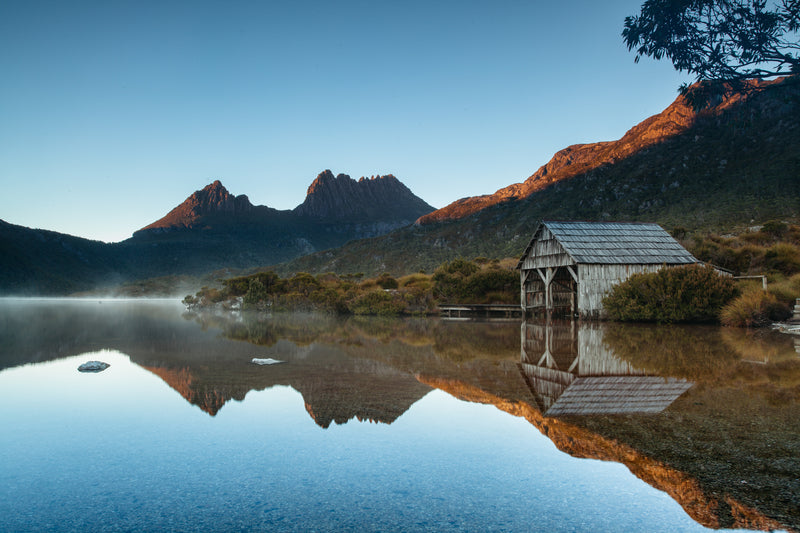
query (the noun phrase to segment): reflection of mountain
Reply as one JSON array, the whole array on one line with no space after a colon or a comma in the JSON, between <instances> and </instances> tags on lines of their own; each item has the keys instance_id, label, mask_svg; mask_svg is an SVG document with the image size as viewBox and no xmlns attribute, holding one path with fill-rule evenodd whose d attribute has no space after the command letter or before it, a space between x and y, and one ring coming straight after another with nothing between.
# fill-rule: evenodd
<instances>
[{"instance_id":1,"label":"reflection of mountain","mask_svg":"<svg viewBox=\"0 0 800 533\"><path fill-rule=\"evenodd\" d=\"M771 530L784 528L780 522L769 518L757 510L728 496L721 497L706 489L690 475L641 453L633 447L587 430L578 425L543 416L535 406L525 402L513 401L500 397L473 385L455 380L429 378L422 380L427 384L445 391L462 400L491 405L512 415L524 418L545 435L562 451L576 457L618 462L627 466L632 473L650 485L665 492L675 499L694 520L707 527L715 528L726 527Z\"/></svg>"},{"instance_id":2,"label":"reflection of mountain","mask_svg":"<svg viewBox=\"0 0 800 533\"><path fill-rule=\"evenodd\" d=\"M692 383L682 379L648 375L616 357L602 342L602 332L596 323L572 323L558 327L542 323L523 323L520 370L535 397L539 408L545 416L639 413L660 413L682 394L691 387Z\"/></svg>"},{"instance_id":3,"label":"reflection of mountain","mask_svg":"<svg viewBox=\"0 0 800 533\"><path fill-rule=\"evenodd\" d=\"M292 348L282 343L278 352L269 354L286 362L278 365L256 366L245 358L225 359L209 364L178 367L152 366L142 365L148 370L160 377L188 401L213 416L231 399L242 401L249 391L266 389L276 386L290 386L303 396L307 412L321 428L328 428L332 423L343 424L352 419L390 424L430 390L411 375L376 361L352 359L334 347L314 344L301 358L292 357Z\"/></svg>"},{"instance_id":4,"label":"reflection of mountain","mask_svg":"<svg viewBox=\"0 0 800 533\"><path fill-rule=\"evenodd\" d=\"M464 400L489 404L529 421L567 454L623 463L638 477L672 496L699 522L710 527L800 528L800 405L800 362L790 337L764 331L755 337L744 331L709 327L666 327L611 324L530 326L522 329L522 358L518 324L449 323L432 320L337 319L306 315L183 317L175 304L85 302L78 304L30 304L10 310L0 306L0 369L108 348L118 350L168 383L189 402L214 415L230 400L243 400L249 391L280 385L292 386L302 394L308 411L322 428L354 418L391 423L434 386ZM660 412L591 415L574 413L553 418L553 409L566 395L548 390L571 378L567 391L580 379L611 374L692 381L695 385L658 406ZM519 370L552 371L562 379L538 388L530 386L531 376ZM249 363L253 357L271 357L287 363L262 367ZM26 341L16 340L12 332L26 332Z\"/></svg>"},{"instance_id":5,"label":"reflection of mountain","mask_svg":"<svg viewBox=\"0 0 800 533\"><path fill-rule=\"evenodd\" d=\"M113 349L127 354L131 360L159 377L189 402L213 416L230 400L242 401L250 390L262 390L278 385L291 386L303 395L309 413L321 427L354 419L391 423L431 389L409 374L380 361L351 357L334 344L313 343L315 337L329 332L338 322L307 316L299 316L285 324L287 330L309 345L300 349L294 342L279 341L268 347L233 341L220 336L215 328L199 328L197 323L181 318L182 307L173 302L61 301L27 300L0 307L0 369L35 362L41 362L103 349ZM260 368L250 362L253 357L272 357L288 363ZM266 336L281 338L267 331ZM279 320L266 326L279 324Z\"/></svg>"}]
</instances>

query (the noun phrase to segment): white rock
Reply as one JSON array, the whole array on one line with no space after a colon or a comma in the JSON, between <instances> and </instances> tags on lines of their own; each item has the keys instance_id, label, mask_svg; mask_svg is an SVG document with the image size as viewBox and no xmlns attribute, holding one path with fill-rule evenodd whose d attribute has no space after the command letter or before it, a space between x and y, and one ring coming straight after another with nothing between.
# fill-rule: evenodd
<instances>
[{"instance_id":1,"label":"white rock","mask_svg":"<svg viewBox=\"0 0 800 533\"><path fill-rule=\"evenodd\" d=\"M255 364L262 365L269 365L276 364L284 362L282 361L270 358L253 358L251 362Z\"/></svg>"}]
</instances>

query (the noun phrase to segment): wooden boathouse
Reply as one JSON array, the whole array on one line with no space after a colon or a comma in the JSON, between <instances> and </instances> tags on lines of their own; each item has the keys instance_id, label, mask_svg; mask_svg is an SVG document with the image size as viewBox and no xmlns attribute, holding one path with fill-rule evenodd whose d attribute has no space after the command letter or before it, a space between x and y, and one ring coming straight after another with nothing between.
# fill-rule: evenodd
<instances>
[{"instance_id":1,"label":"wooden boathouse","mask_svg":"<svg viewBox=\"0 0 800 533\"><path fill-rule=\"evenodd\" d=\"M592 222L570 221L541 221L517 265L520 272L521 304L523 314L537 311L558 312L586 318L602 318L602 300L611 289L635 273L654 272L664 267L685 265L699 262L658 224L650 223Z\"/></svg>"}]
</instances>

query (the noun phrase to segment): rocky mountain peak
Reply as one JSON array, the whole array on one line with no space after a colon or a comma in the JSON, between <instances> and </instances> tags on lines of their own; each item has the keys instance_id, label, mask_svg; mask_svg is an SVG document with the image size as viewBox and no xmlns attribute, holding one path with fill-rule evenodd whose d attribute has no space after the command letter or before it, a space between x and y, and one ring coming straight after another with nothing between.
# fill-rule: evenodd
<instances>
[{"instance_id":1,"label":"rocky mountain peak","mask_svg":"<svg viewBox=\"0 0 800 533\"><path fill-rule=\"evenodd\" d=\"M202 217L219 213L226 213L230 214L250 212L254 207L246 195L232 196L218 179L200 190L195 192L182 203L169 212L166 216L138 231L163 230L178 228L193 228Z\"/></svg>"},{"instance_id":2,"label":"rocky mountain peak","mask_svg":"<svg viewBox=\"0 0 800 533\"><path fill-rule=\"evenodd\" d=\"M312 218L356 221L367 219L374 221L379 220L390 220L405 223L409 223L419 217L432 211L432 207L415 195L392 174L365 177L355 180L345 174L334 175L329 169L319 174L309 187L305 201L293 211L297 214Z\"/></svg>"}]
</instances>

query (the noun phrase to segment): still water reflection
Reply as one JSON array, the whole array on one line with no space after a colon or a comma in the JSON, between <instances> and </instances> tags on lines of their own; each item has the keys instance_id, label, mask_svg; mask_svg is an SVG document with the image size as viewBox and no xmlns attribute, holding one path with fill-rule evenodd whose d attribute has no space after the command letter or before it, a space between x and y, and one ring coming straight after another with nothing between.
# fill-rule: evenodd
<instances>
[{"instance_id":1,"label":"still water reflection","mask_svg":"<svg viewBox=\"0 0 800 533\"><path fill-rule=\"evenodd\" d=\"M791 336L714 328L628 326L588 323L453 323L434 320L339 319L309 315L192 315L173 302L1 301L0 307L0 402L0 530L241 530L443 530L690 531L707 528L800 529L800 408L800 361ZM81 374L76 367L93 358L112 365L100 374ZM274 358L284 363L266 366L252 365L252 358Z\"/></svg>"}]
</instances>

